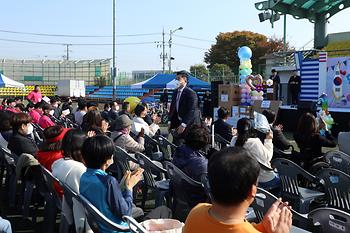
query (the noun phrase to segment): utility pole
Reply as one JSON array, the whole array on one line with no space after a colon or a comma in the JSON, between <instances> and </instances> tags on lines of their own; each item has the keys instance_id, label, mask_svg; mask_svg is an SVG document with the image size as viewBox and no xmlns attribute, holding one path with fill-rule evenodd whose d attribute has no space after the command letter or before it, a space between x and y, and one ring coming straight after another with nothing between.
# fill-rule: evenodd
<instances>
[{"instance_id":1,"label":"utility pole","mask_svg":"<svg viewBox=\"0 0 350 233\"><path fill-rule=\"evenodd\" d=\"M183 27L180 27L174 30L170 30L169 45L169 73L171 73L171 65L172 59L175 59L173 58L172 57L171 53L172 41L172 37L175 32L181 30L183 30Z\"/></svg>"},{"instance_id":2,"label":"utility pole","mask_svg":"<svg viewBox=\"0 0 350 233\"><path fill-rule=\"evenodd\" d=\"M163 49L162 56L162 72L165 73L165 61L166 57L165 50L165 35L164 28L163 26L162 39L162 51Z\"/></svg>"},{"instance_id":3,"label":"utility pole","mask_svg":"<svg viewBox=\"0 0 350 233\"><path fill-rule=\"evenodd\" d=\"M65 44L66 48L66 56L65 57L68 62L69 59L69 54L70 52L69 47L72 45L70 44Z\"/></svg>"},{"instance_id":4,"label":"utility pole","mask_svg":"<svg viewBox=\"0 0 350 233\"><path fill-rule=\"evenodd\" d=\"M116 9L116 0L113 0L113 53L112 66L112 70L113 88L113 94L112 99L115 100L116 100L116 76L117 70L115 66L116 64L116 28L116 15L115 17L116 12L115 7Z\"/></svg>"}]
</instances>

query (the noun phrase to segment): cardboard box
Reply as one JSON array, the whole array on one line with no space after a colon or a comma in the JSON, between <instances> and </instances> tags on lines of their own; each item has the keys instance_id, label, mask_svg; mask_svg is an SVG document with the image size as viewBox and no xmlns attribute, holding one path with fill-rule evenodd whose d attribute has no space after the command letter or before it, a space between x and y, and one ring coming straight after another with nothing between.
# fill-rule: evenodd
<instances>
[{"instance_id":1,"label":"cardboard box","mask_svg":"<svg viewBox=\"0 0 350 233\"><path fill-rule=\"evenodd\" d=\"M241 100L240 95L240 89L239 85L225 84L220 84L218 93L219 105L220 107L224 107L230 111L232 106L237 106L239 105Z\"/></svg>"},{"instance_id":2,"label":"cardboard box","mask_svg":"<svg viewBox=\"0 0 350 233\"><path fill-rule=\"evenodd\" d=\"M280 105L281 107L282 101L268 100L261 101L256 100L258 101L254 101L253 110L259 113L262 113L265 109L274 111L277 115Z\"/></svg>"},{"instance_id":3,"label":"cardboard box","mask_svg":"<svg viewBox=\"0 0 350 233\"><path fill-rule=\"evenodd\" d=\"M239 106L238 110L239 116L240 118L245 117L250 118L250 119L254 118L254 111L252 107L253 106Z\"/></svg>"}]
</instances>

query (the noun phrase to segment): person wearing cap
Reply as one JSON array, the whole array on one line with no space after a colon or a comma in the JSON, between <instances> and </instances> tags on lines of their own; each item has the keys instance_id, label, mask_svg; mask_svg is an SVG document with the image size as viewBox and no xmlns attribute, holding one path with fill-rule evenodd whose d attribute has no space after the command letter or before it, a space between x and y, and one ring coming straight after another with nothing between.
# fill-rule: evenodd
<instances>
[{"instance_id":1,"label":"person wearing cap","mask_svg":"<svg viewBox=\"0 0 350 233\"><path fill-rule=\"evenodd\" d=\"M40 119L38 124L39 124L40 127L44 129L51 126L53 126L56 124L51 120L51 116L53 116L54 112L54 111L51 105L47 104L46 104L42 107L43 113L43 114Z\"/></svg>"},{"instance_id":2,"label":"person wearing cap","mask_svg":"<svg viewBox=\"0 0 350 233\"><path fill-rule=\"evenodd\" d=\"M47 127L44 131L44 141L36 155L38 162L48 170L52 172L52 165L55 161L60 159L63 158L62 150L61 149L62 145L62 141L65 135L70 129L64 127L60 125L54 125L56 126ZM55 187L56 190L61 197L63 196L63 191L62 189L58 184L54 183Z\"/></svg>"},{"instance_id":3,"label":"person wearing cap","mask_svg":"<svg viewBox=\"0 0 350 233\"><path fill-rule=\"evenodd\" d=\"M169 129L172 130L174 140L172 141L178 145L182 144L184 136L183 134L186 128L192 124L196 123L200 123L200 115L198 107L198 98L196 94L192 89L187 86L190 74L186 71L180 71L176 73L177 87L172 96L172 101L170 107L169 118L170 120L169 125Z\"/></svg>"},{"instance_id":4,"label":"person wearing cap","mask_svg":"<svg viewBox=\"0 0 350 233\"><path fill-rule=\"evenodd\" d=\"M27 99L34 104L38 103L42 101L42 94L41 94L39 85L35 85L34 90L28 94Z\"/></svg>"},{"instance_id":5,"label":"person wearing cap","mask_svg":"<svg viewBox=\"0 0 350 233\"><path fill-rule=\"evenodd\" d=\"M114 122L114 127L112 127L116 130L112 133L111 138L112 138L115 145L119 146L129 152L142 152L145 150L144 143L144 130L143 128L137 137L137 141L130 136L131 126L133 122L132 121L128 116L124 114L116 118Z\"/></svg>"}]
</instances>

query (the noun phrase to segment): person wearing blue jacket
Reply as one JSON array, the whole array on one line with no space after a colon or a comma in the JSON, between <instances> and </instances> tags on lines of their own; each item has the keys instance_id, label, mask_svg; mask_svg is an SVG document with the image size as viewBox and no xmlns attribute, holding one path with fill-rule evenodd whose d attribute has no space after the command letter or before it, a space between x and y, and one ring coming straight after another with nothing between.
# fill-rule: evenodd
<instances>
[{"instance_id":1,"label":"person wearing blue jacket","mask_svg":"<svg viewBox=\"0 0 350 233\"><path fill-rule=\"evenodd\" d=\"M174 154L172 163L181 170L188 176L194 180L201 182L201 175L207 172L207 167L208 161L201 151L209 144L209 137L210 139L209 131L206 127L198 125L192 125L188 130L188 132L185 138L185 144L177 148ZM193 207L201 201L205 201L206 197L204 192L197 192L200 190L192 190L189 186L186 192L191 196L189 206Z\"/></svg>"},{"instance_id":2,"label":"person wearing blue jacket","mask_svg":"<svg viewBox=\"0 0 350 233\"><path fill-rule=\"evenodd\" d=\"M85 173L81 176L79 190L81 195L88 199L97 209L109 219L118 224L127 226L127 223L122 220L123 215L131 216L132 213L133 203L132 189L141 179L143 171L141 168L135 170L133 173L127 172L119 184L116 179L105 172L108 167L113 163L114 145L111 139L103 135L99 135L88 139L83 143L82 155L87 169ZM110 233L114 232L100 225L100 232L105 233Z\"/></svg>"}]
</instances>

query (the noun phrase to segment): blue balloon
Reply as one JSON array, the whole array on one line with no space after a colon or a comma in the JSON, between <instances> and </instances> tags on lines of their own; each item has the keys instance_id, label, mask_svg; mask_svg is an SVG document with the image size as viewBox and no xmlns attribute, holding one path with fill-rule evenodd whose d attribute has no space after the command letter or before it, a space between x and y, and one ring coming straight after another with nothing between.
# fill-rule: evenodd
<instances>
[{"instance_id":1,"label":"blue balloon","mask_svg":"<svg viewBox=\"0 0 350 233\"><path fill-rule=\"evenodd\" d=\"M250 48L246 46L242 46L244 47L240 47L238 51L238 57L242 60L246 60L251 58L252 56L252 52Z\"/></svg>"}]
</instances>

